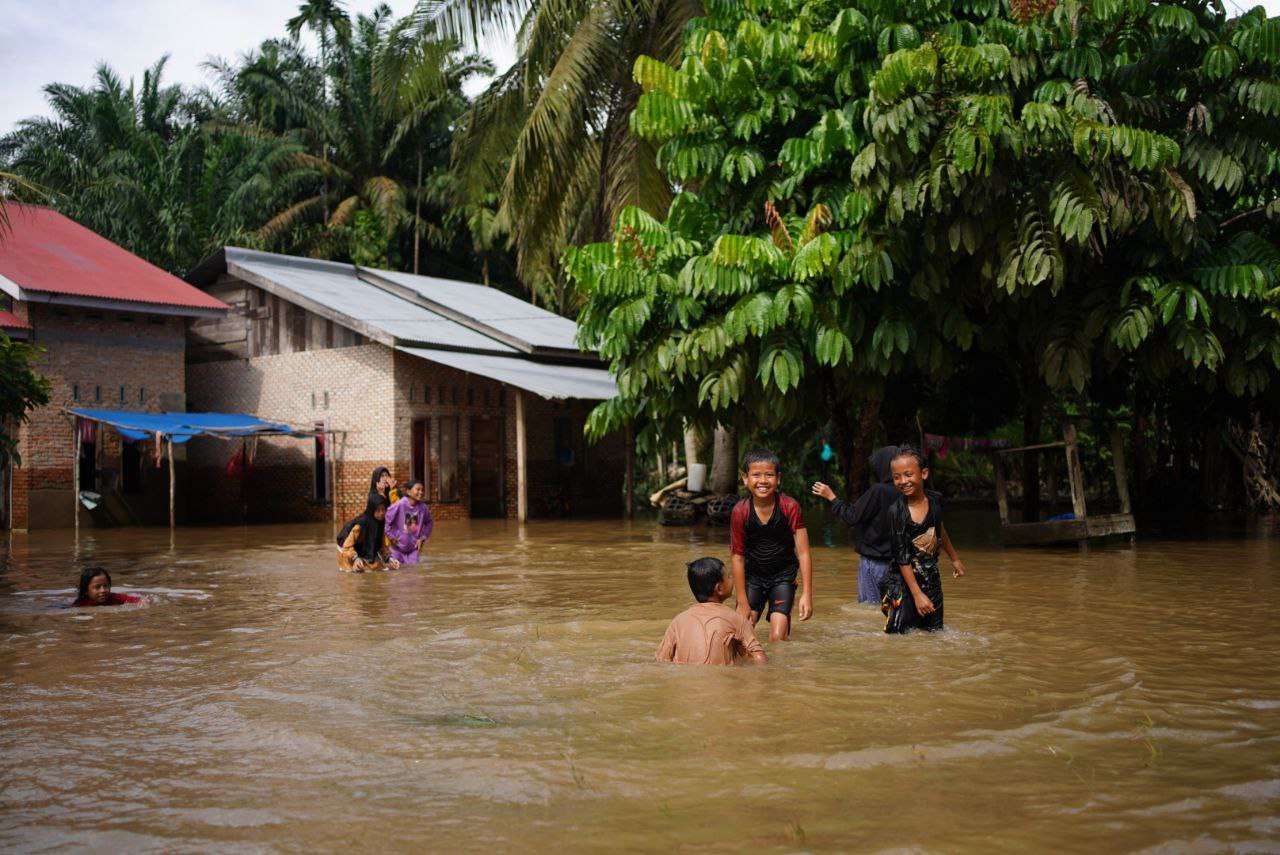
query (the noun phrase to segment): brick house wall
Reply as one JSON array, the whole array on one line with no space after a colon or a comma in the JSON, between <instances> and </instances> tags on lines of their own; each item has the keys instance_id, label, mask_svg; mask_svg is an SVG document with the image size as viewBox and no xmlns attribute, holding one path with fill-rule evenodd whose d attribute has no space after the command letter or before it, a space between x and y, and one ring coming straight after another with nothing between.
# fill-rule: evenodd
<instances>
[{"instance_id":1,"label":"brick house wall","mask_svg":"<svg viewBox=\"0 0 1280 855\"><path fill-rule=\"evenodd\" d=\"M500 422L502 509L508 519L517 516L516 467L516 388L370 342L354 345L349 333L240 281L224 276L209 291L234 306L232 316L217 324L195 323L186 387L192 410L246 412L304 427L323 422L338 433L335 483L339 524L362 511L372 470L386 465L400 483L413 477L414 422L425 426L427 498L438 521L472 516L473 431L481 421ZM197 439L191 445L189 470L200 505L193 506L192 521L281 521L332 518L334 507L315 497L315 445L310 439L260 439L249 476L228 478L227 465L241 443ZM620 513L625 450L620 436L588 448L580 432L592 402L551 402L525 392L530 517ZM442 426L448 420L456 431L456 492L445 496L441 476L445 467ZM289 328L298 330L293 340L280 332ZM244 354L290 350L245 358Z\"/></svg>"},{"instance_id":2,"label":"brick house wall","mask_svg":"<svg viewBox=\"0 0 1280 855\"><path fill-rule=\"evenodd\" d=\"M185 321L182 317L55 306L42 303L15 302L14 312L32 326L31 342L45 349L34 366L51 384L50 404L32 411L28 422L20 426L17 435L22 464L13 471L13 497L10 524L14 530L73 526L74 438L70 417L60 411L65 407L158 411L183 408L185 389ZM138 443L143 459L141 492L124 497L130 508L143 523L158 524L167 520L168 496L168 464L156 468L152 463L153 442ZM113 429L100 429L96 448L99 477L105 486L119 483L123 444ZM81 509L81 524L92 524L86 512Z\"/></svg>"},{"instance_id":3,"label":"brick house wall","mask_svg":"<svg viewBox=\"0 0 1280 855\"><path fill-rule=\"evenodd\" d=\"M249 413L299 426L322 424L345 433L337 438L338 466L334 477L339 497L367 491L369 472L393 456L391 351L380 344L358 346L188 365L188 395L192 410ZM288 438L258 438L247 477L229 477L226 466L241 447L254 441L195 439L188 458L197 493L210 498L192 518L197 522L268 521L327 519L332 515L327 500L315 494L315 440Z\"/></svg>"}]
</instances>

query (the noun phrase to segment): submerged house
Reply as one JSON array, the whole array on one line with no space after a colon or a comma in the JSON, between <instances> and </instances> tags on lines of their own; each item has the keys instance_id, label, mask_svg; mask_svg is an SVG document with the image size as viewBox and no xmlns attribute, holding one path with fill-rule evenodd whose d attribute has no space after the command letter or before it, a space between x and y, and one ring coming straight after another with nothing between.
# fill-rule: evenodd
<instances>
[{"instance_id":1,"label":"submerged house","mask_svg":"<svg viewBox=\"0 0 1280 855\"><path fill-rule=\"evenodd\" d=\"M422 479L435 518L572 516L620 513L627 449L621 436L588 445L582 433L586 417L595 404L617 394L613 379L597 355L578 350L575 323L493 288L462 282L228 247L203 262L187 279L233 309L226 317L201 319L188 326L187 391L191 410L252 413L327 433L304 445L288 439L206 444L189 452L190 493L205 497L198 518L212 521L248 518L281 521L351 516L363 507L373 469L386 465L398 480Z\"/></svg>"},{"instance_id":2,"label":"submerged house","mask_svg":"<svg viewBox=\"0 0 1280 855\"><path fill-rule=\"evenodd\" d=\"M77 468L82 489L112 499L126 522L161 523L168 517L168 463L155 457L150 441L126 443L113 431L101 431L96 424L82 423L78 459L73 422L63 409L78 407L156 412L185 410L185 329L190 319L216 323L229 312L227 305L49 208L8 203L9 229L0 240L0 330L12 338L22 337L43 349L35 369L51 382L50 404L32 411L16 433L21 466L7 465L0 472L0 528L21 529L71 527L76 512L89 519L72 496Z\"/></svg>"}]
</instances>

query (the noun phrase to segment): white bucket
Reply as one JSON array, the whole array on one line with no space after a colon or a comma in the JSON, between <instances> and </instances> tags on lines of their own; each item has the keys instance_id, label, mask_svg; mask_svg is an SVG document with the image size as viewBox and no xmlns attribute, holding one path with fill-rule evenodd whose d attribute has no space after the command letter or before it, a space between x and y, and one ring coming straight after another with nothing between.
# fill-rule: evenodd
<instances>
[{"instance_id":1,"label":"white bucket","mask_svg":"<svg viewBox=\"0 0 1280 855\"><path fill-rule=\"evenodd\" d=\"M698 493L704 491L707 472L707 468L706 464L694 463L688 466L686 489L691 492Z\"/></svg>"}]
</instances>

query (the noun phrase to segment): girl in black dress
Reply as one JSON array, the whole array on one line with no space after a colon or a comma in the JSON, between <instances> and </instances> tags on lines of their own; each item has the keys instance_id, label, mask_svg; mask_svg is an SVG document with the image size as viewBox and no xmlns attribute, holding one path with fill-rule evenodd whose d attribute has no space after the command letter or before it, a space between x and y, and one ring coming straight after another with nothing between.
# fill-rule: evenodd
<instances>
[{"instance_id":1,"label":"girl in black dress","mask_svg":"<svg viewBox=\"0 0 1280 855\"><path fill-rule=\"evenodd\" d=\"M954 578L964 576L965 570L943 526L941 500L939 494L923 489L929 473L920 453L909 447L901 447L891 463L894 485L900 497L890 510L891 532L893 546L893 559L896 571L887 575L881 607L887 618L885 633L902 633L914 628L933 631L943 628L943 598L938 557L940 551L945 550L951 560Z\"/></svg>"}]
</instances>

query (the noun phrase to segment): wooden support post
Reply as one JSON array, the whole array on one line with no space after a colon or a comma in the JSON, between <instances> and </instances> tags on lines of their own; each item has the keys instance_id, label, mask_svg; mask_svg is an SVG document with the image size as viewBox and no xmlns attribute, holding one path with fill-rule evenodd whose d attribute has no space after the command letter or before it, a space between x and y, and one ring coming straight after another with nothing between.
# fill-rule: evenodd
<instances>
[{"instance_id":1,"label":"wooden support post","mask_svg":"<svg viewBox=\"0 0 1280 855\"><path fill-rule=\"evenodd\" d=\"M1080 463L1078 447L1076 443L1077 437L1075 426L1069 422L1064 427L1064 437L1066 444L1066 463L1074 515L1077 520L1084 520L1087 515L1082 467Z\"/></svg>"},{"instance_id":2,"label":"wooden support post","mask_svg":"<svg viewBox=\"0 0 1280 855\"><path fill-rule=\"evenodd\" d=\"M626 456L624 486L624 512L627 519L632 519L634 515L634 433L632 425L628 424L626 428L625 439L625 452Z\"/></svg>"},{"instance_id":3,"label":"wooden support post","mask_svg":"<svg viewBox=\"0 0 1280 855\"><path fill-rule=\"evenodd\" d=\"M81 425L79 417L73 417L74 444L73 479L73 522L77 540L79 532L80 480L81 432Z\"/></svg>"},{"instance_id":4,"label":"wooden support post","mask_svg":"<svg viewBox=\"0 0 1280 855\"><path fill-rule=\"evenodd\" d=\"M527 436L525 407L523 390L516 390L516 441L517 493L517 518L520 523L526 522L528 515L527 475Z\"/></svg>"},{"instance_id":5,"label":"wooden support post","mask_svg":"<svg viewBox=\"0 0 1280 855\"><path fill-rule=\"evenodd\" d=\"M1132 507L1127 478L1127 471L1123 440L1119 427L1113 427L1111 433L1111 441L1115 481L1119 500L1120 514L1132 514Z\"/></svg>"},{"instance_id":6,"label":"wooden support post","mask_svg":"<svg viewBox=\"0 0 1280 855\"><path fill-rule=\"evenodd\" d=\"M1006 482L1004 471L1003 456L999 454L992 455L994 467L996 497L1001 525L1009 525L1009 513Z\"/></svg>"},{"instance_id":7,"label":"wooden support post","mask_svg":"<svg viewBox=\"0 0 1280 855\"><path fill-rule=\"evenodd\" d=\"M173 448L173 441L171 437L168 441L169 492L169 524L172 536L175 527L175 478Z\"/></svg>"}]
</instances>

